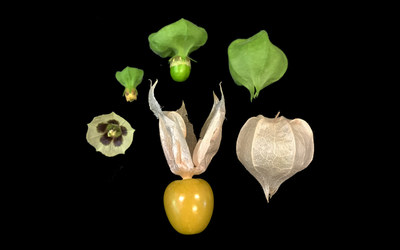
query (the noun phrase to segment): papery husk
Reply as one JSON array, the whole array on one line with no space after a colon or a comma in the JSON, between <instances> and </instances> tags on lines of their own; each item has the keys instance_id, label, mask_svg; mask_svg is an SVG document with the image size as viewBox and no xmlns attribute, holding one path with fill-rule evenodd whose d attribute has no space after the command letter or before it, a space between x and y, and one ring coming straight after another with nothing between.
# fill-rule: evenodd
<instances>
[{"instance_id":1,"label":"papery husk","mask_svg":"<svg viewBox=\"0 0 400 250\"><path fill-rule=\"evenodd\" d=\"M204 172L217 152L219 148L222 137L222 125L225 119L225 103L224 96L222 91L222 87L220 85L221 95L221 100L218 99L214 92L213 94L214 98L214 103L211 111L208 117L201 130L200 134L200 138L193 152L193 162L197 168L197 172L201 173Z\"/></svg>"},{"instance_id":2,"label":"papery husk","mask_svg":"<svg viewBox=\"0 0 400 250\"><path fill-rule=\"evenodd\" d=\"M201 131L199 141L195 137L192 124L188 121L187 112L183 102L181 108L176 111L162 111L160 106L154 96L154 90L158 81L157 81L150 87L149 96L149 104L150 108L159 120L159 130L162 147L168 164L172 173L179 175L184 179L192 178L193 175L199 175L205 171L219 148L222 136L222 125L225 118L225 103L222 91L222 87L220 87L222 96L220 101L214 94L214 103L211 111Z\"/></svg>"},{"instance_id":3,"label":"papery husk","mask_svg":"<svg viewBox=\"0 0 400 250\"><path fill-rule=\"evenodd\" d=\"M261 115L248 119L241 129L237 140L236 149L237 155L239 160L245 167L258 181L262 185L267 201L276 193L280 185L295 174L308 166L313 158L314 150L313 133L308 123L301 119L295 119L291 120L282 116L278 117L279 113L275 118L267 118Z\"/></svg>"}]
</instances>

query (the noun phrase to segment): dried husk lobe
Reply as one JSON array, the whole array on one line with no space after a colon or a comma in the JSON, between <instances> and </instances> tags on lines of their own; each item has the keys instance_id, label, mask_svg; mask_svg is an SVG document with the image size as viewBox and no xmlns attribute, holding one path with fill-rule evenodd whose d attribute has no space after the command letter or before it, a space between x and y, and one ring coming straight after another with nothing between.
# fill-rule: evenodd
<instances>
[{"instance_id":1,"label":"dried husk lobe","mask_svg":"<svg viewBox=\"0 0 400 250\"><path fill-rule=\"evenodd\" d=\"M183 102L181 108L176 111L162 111L160 106L154 96L154 90L157 84L157 80L154 85L151 85L149 93L149 104L150 108L159 120L159 127L161 144L168 164L172 173L179 175L184 179L190 179L194 175L199 175L205 171L219 148L222 136L222 125L225 118L225 103L221 86L221 101L214 95L214 103L210 113L200 132L200 136L198 140L194 134L193 127L187 117L187 111Z\"/></svg>"}]
</instances>

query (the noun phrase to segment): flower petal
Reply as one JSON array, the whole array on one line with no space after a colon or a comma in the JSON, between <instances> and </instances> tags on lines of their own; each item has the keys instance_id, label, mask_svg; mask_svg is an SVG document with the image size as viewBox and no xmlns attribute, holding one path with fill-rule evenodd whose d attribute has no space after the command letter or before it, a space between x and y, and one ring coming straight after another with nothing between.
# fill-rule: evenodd
<instances>
[{"instance_id":1,"label":"flower petal","mask_svg":"<svg viewBox=\"0 0 400 250\"><path fill-rule=\"evenodd\" d=\"M113 139L113 142L116 147L118 147L122 145L123 141L123 137L122 135L118 137Z\"/></svg>"},{"instance_id":2,"label":"flower petal","mask_svg":"<svg viewBox=\"0 0 400 250\"><path fill-rule=\"evenodd\" d=\"M108 137L107 134L107 133L105 134L104 135L100 137L100 142L104 145L106 146L110 144L113 138L112 137Z\"/></svg>"}]
</instances>

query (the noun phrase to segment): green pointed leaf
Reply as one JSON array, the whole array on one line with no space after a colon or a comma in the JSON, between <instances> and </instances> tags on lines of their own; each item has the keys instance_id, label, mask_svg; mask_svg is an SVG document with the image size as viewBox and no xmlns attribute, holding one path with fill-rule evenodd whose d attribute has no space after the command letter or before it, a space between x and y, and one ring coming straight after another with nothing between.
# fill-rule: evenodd
<instances>
[{"instance_id":1,"label":"green pointed leaf","mask_svg":"<svg viewBox=\"0 0 400 250\"><path fill-rule=\"evenodd\" d=\"M244 86L249 90L252 100L258 96L260 91L272 83L278 81L283 76L287 69L288 63L286 56L281 50L270 42L267 32L263 30L248 39L237 39L230 44L228 48L229 69L234 82L239 86Z\"/></svg>"},{"instance_id":2,"label":"green pointed leaf","mask_svg":"<svg viewBox=\"0 0 400 250\"><path fill-rule=\"evenodd\" d=\"M168 57L180 56L186 58L189 54L205 44L207 40L207 32L202 28L197 26L191 22L182 18L175 22L164 27L157 32L151 34L148 38L151 50L158 55L163 58Z\"/></svg>"}]
</instances>

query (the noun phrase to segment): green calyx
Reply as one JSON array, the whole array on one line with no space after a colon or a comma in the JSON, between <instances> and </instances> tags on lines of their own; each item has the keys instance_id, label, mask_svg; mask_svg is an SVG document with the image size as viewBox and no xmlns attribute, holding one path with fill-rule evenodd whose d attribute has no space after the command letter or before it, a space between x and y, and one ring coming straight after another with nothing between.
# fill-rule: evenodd
<instances>
[{"instance_id":1,"label":"green calyx","mask_svg":"<svg viewBox=\"0 0 400 250\"><path fill-rule=\"evenodd\" d=\"M170 73L173 80L177 82L183 82L187 80L190 74L191 68L191 63L189 57L184 58L180 56L175 56L170 59Z\"/></svg>"},{"instance_id":2,"label":"green calyx","mask_svg":"<svg viewBox=\"0 0 400 250\"><path fill-rule=\"evenodd\" d=\"M283 51L276 46L272 44L266 31L262 30L248 39L236 39L229 45L228 49L229 71L234 81L237 85L246 87L250 93L250 100L252 100L258 96L261 90L280 79L286 72L288 65L288 61Z\"/></svg>"},{"instance_id":3,"label":"green calyx","mask_svg":"<svg viewBox=\"0 0 400 250\"><path fill-rule=\"evenodd\" d=\"M158 31L149 35L148 39L150 48L153 52L163 58L171 57L170 62L170 70L171 76L175 82L183 82L189 77L191 68L189 55L198 49L206 43L208 35L205 29L196 25L189 21L183 18L175 22L165 26Z\"/></svg>"},{"instance_id":4,"label":"green calyx","mask_svg":"<svg viewBox=\"0 0 400 250\"><path fill-rule=\"evenodd\" d=\"M198 26L187 20L183 18L179 20L162 28L158 31L149 35L148 39L150 48L153 52L163 58L169 57L173 57L178 55L185 56L189 56L189 54L198 49L206 43L208 37L207 33L205 29Z\"/></svg>"},{"instance_id":5,"label":"green calyx","mask_svg":"<svg viewBox=\"0 0 400 250\"><path fill-rule=\"evenodd\" d=\"M117 71L115 75L116 78L119 83L125 87L124 94L126 101L131 102L137 99L138 92L137 91L137 87L142 81L144 73L144 71L140 69L128 66L121 71Z\"/></svg>"}]
</instances>

